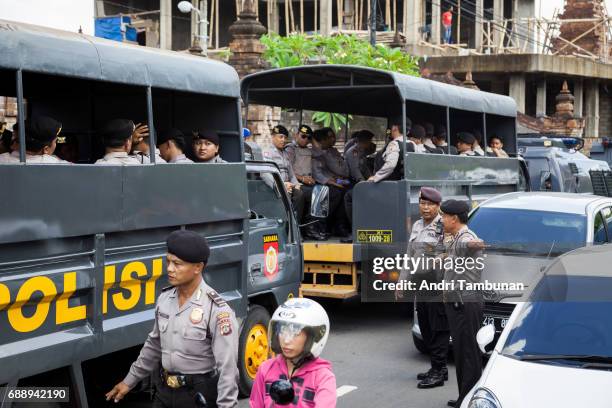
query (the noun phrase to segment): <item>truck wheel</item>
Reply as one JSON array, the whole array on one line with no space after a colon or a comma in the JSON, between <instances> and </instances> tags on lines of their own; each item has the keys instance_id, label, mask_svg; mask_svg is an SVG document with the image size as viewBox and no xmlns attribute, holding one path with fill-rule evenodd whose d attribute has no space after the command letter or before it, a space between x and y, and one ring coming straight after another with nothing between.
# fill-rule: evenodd
<instances>
[{"instance_id":1,"label":"truck wheel","mask_svg":"<svg viewBox=\"0 0 612 408\"><path fill-rule=\"evenodd\" d=\"M267 310L263 306L255 305L250 308L241 333L239 341L239 371L240 375L239 386L239 391L242 396L249 396L258 369L261 364L268 359L270 353L268 341L268 327L270 316Z\"/></svg>"},{"instance_id":2,"label":"truck wheel","mask_svg":"<svg viewBox=\"0 0 612 408\"><path fill-rule=\"evenodd\" d=\"M428 354L429 352L423 340L418 338L418 337L413 334L413 341L416 348L420 353L424 354Z\"/></svg>"}]
</instances>

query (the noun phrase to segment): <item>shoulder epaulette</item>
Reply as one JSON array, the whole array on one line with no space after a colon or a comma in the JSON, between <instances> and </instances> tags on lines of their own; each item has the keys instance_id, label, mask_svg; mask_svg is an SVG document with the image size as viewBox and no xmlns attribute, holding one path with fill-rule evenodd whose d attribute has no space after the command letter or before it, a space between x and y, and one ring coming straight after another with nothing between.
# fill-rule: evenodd
<instances>
[{"instance_id":1,"label":"shoulder epaulette","mask_svg":"<svg viewBox=\"0 0 612 408\"><path fill-rule=\"evenodd\" d=\"M227 305L226 301L215 291L214 290L210 290L206 293L216 305L220 307L223 307Z\"/></svg>"},{"instance_id":2,"label":"shoulder epaulette","mask_svg":"<svg viewBox=\"0 0 612 408\"><path fill-rule=\"evenodd\" d=\"M165 287L161 289L161 292L164 292L174 288L175 287L171 285L166 287Z\"/></svg>"}]
</instances>

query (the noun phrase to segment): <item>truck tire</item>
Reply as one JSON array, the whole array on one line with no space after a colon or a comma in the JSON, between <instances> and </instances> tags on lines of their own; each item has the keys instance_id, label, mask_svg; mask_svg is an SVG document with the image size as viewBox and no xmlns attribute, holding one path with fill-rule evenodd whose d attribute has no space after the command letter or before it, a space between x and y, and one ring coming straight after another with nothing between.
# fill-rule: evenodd
<instances>
[{"instance_id":1,"label":"truck tire","mask_svg":"<svg viewBox=\"0 0 612 408\"><path fill-rule=\"evenodd\" d=\"M259 365L269 358L270 352L268 342L268 326L270 319L270 315L264 307L257 305L253 305L250 309L242 329L239 340L239 358L238 365L240 377L239 382L239 391L242 396L249 396L255 377Z\"/></svg>"}]
</instances>

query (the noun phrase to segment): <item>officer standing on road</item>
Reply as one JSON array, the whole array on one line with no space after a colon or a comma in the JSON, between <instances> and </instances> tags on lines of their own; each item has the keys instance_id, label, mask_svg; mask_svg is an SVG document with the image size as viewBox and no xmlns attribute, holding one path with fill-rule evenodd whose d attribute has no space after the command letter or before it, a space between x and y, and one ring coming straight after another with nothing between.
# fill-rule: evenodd
<instances>
[{"instance_id":1,"label":"officer standing on road","mask_svg":"<svg viewBox=\"0 0 612 408\"><path fill-rule=\"evenodd\" d=\"M484 244L466 224L470 207L465 201L447 200L441 206L443 224L445 233L450 234L451 239L447 246L446 257L455 260L462 259L462 269L458 268L458 260L454 268L444 270L444 280L447 284L454 281L454 288L445 289L443 295L445 308L453 341L459 396L456 401L449 401L448 405L452 407L459 407L467 394L480 378L482 371L482 356L476 340L476 335L481 326L483 319L483 301L481 292L462 289L456 281L461 280L471 283L477 283L481 281L482 269L478 264L477 259L482 259ZM466 260L473 259L468 267Z\"/></svg>"},{"instance_id":2,"label":"officer standing on road","mask_svg":"<svg viewBox=\"0 0 612 408\"><path fill-rule=\"evenodd\" d=\"M222 297L203 281L202 273L209 259L210 250L206 239L193 231L180 230L171 233L167 239L167 265L168 281L172 286L163 289L158 299L155 311L155 323L137 359L132 365L127 376L106 395L106 399L118 402L140 381L151 374L161 376L161 383L157 381L154 403L155 408L179 408L196 406L195 396L198 392L204 396L209 407L229 408L237 405L238 390L237 381L238 327L234 313ZM153 371L158 367L160 359L162 368L159 373Z\"/></svg>"},{"instance_id":3,"label":"officer standing on road","mask_svg":"<svg viewBox=\"0 0 612 408\"><path fill-rule=\"evenodd\" d=\"M448 380L447 358L450 334L443 303L441 301L441 292L430 290L416 291L416 304L419 327L425 344L430 353L431 367L427 372L417 374L418 388L432 388L444 385L444 381ZM430 187L422 187L419 196L419 210L421 218L413 224L409 241L409 254L411 258L428 257L432 258L444 252L444 234L442 222L439 212L442 195L438 190ZM413 275L419 287L422 280L431 283L437 283L441 280L436 274L435 268L422 268ZM400 279L406 279L407 272L403 270ZM395 293L399 299L403 297L403 292L399 291Z\"/></svg>"}]
</instances>

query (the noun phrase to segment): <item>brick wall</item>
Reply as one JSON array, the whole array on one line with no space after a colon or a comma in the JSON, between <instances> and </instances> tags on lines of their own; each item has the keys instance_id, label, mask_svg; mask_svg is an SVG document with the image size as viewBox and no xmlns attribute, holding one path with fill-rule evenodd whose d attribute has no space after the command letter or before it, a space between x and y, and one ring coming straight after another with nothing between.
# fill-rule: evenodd
<instances>
[{"instance_id":1,"label":"brick wall","mask_svg":"<svg viewBox=\"0 0 612 408\"><path fill-rule=\"evenodd\" d=\"M599 105L599 133L600 137L612 137L612 90L606 92L606 89L604 87L600 87L600 91L599 96L600 96Z\"/></svg>"}]
</instances>

